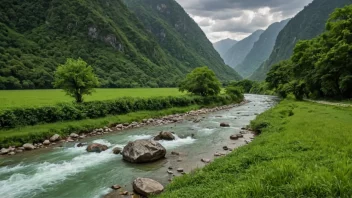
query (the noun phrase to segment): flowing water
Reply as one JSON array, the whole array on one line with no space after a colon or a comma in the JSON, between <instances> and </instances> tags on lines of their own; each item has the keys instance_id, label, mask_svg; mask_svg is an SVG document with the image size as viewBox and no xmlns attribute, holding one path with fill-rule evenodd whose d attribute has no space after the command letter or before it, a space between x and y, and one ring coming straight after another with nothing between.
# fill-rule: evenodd
<instances>
[{"instance_id":1,"label":"flowing water","mask_svg":"<svg viewBox=\"0 0 352 198\"><path fill-rule=\"evenodd\" d=\"M136 177L146 177L154 179L166 185L173 176L167 173L168 167L173 167L175 172L177 168L184 168L185 172L189 172L197 168L203 167L204 163L199 160L203 158L214 159L214 152L224 152L222 147L226 145L230 148L234 148L245 145L244 139L234 141L229 139L229 136L240 132L241 128L245 126L259 114L272 107L276 102L276 97L255 95L245 95L250 102L242 106L201 116L202 120L198 123L194 123L191 119L179 123L161 126L147 127L129 130L118 133L113 133L95 138L100 139L87 139L83 141L106 144L110 149L101 153L87 153L84 147L78 148L72 143L64 144L63 148L44 149L10 157L0 157L6 166L0 167L0 197L9 198L31 197L36 198L58 197L73 198L89 198L102 197L111 191L109 187L116 184L123 186L128 190L132 190L131 183ZM123 161L121 155L113 155L112 150L115 146L122 147L130 141L141 139L148 139L162 130L175 132L177 138L173 141L160 141L167 150L166 159L150 164L131 164ZM220 122L230 123L231 127L223 128L218 127ZM180 156L170 155L171 151L181 152ZM173 174L179 176L178 172ZM248 135L244 137L249 139Z\"/></svg>"}]
</instances>

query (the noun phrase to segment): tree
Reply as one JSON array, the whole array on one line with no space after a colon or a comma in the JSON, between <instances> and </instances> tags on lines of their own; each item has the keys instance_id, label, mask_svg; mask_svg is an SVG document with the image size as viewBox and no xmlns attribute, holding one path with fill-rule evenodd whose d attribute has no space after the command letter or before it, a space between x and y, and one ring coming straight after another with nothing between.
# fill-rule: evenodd
<instances>
[{"instance_id":1,"label":"tree","mask_svg":"<svg viewBox=\"0 0 352 198\"><path fill-rule=\"evenodd\" d=\"M243 96L244 91L242 87L232 85L228 85L230 86L227 86L225 90L226 94L230 96L234 101L237 100L239 101L244 99L244 94Z\"/></svg>"},{"instance_id":2,"label":"tree","mask_svg":"<svg viewBox=\"0 0 352 198\"><path fill-rule=\"evenodd\" d=\"M221 89L221 85L214 72L207 67L206 66L204 67L200 67L195 69L190 73L187 76L180 84L179 89L182 92L186 91L193 94L203 96L210 96L217 95L220 93Z\"/></svg>"},{"instance_id":3,"label":"tree","mask_svg":"<svg viewBox=\"0 0 352 198\"><path fill-rule=\"evenodd\" d=\"M69 58L64 65L59 65L54 75L55 78L53 84L55 88L61 88L65 91L67 95L74 97L77 103L83 102L83 95L91 95L94 90L94 88L99 86L99 82L98 79L94 73L92 67L88 65L85 61L80 58L76 60Z\"/></svg>"}]
</instances>

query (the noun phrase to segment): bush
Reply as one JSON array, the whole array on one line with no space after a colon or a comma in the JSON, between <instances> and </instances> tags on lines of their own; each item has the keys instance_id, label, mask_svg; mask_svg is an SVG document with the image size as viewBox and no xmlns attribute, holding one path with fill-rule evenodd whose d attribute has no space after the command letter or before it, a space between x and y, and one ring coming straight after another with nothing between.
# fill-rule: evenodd
<instances>
[{"instance_id":1,"label":"bush","mask_svg":"<svg viewBox=\"0 0 352 198\"><path fill-rule=\"evenodd\" d=\"M229 85L226 89L225 91L227 95L229 95L234 101L243 100L244 96L243 94L244 92L242 88L240 87Z\"/></svg>"},{"instance_id":2,"label":"bush","mask_svg":"<svg viewBox=\"0 0 352 198\"><path fill-rule=\"evenodd\" d=\"M209 105L213 104L220 105L224 105L239 101L239 98L236 98L225 95L221 95L217 96L202 97L198 96L164 97L152 98L122 98L114 100L102 101L96 101L81 103L64 103L53 106L40 107L36 108L18 108L5 110L0 113L0 128L14 128L20 126L35 125L45 123L51 123L65 121L99 118L111 115L116 115L145 110L160 110L175 107L184 107L194 105Z\"/></svg>"}]
</instances>

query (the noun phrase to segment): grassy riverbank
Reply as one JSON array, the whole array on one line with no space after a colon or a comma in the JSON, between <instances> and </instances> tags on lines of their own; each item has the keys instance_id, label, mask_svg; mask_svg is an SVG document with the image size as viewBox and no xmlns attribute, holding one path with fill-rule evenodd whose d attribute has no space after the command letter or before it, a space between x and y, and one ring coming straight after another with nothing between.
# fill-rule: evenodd
<instances>
[{"instance_id":1,"label":"grassy riverbank","mask_svg":"<svg viewBox=\"0 0 352 198\"><path fill-rule=\"evenodd\" d=\"M335 107L307 102L300 102L289 100L284 100L276 107L262 114L252 123L252 127L261 131L261 135L249 145L236 150L227 156L218 160L206 167L188 175L176 179L168 186L166 192L159 197L242 197L349 197L352 193L352 142L352 108Z\"/></svg>"},{"instance_id":2,"label":"grassy riverbank","mask_svg":"<svg viewBox=\"0 0 352 198\"><path fill-rule=\"evenodd\" d=\"M119 123L130 123L135 121L138 122L142 121L143 119L156 118L162 117L162 116L180 113L184 113L192 110L196 110L202 107L198 105L191 105L193 106L171 108L157 111L142 111L134 112L122 115L112 116L108 116L103 118L95 119L88 119L77 121L59 122L50 124L46 124L17 128L6 130L0 130L0 147L17 146L21 146L25 142L40 142L54 134L57 133L61 135L66 136L73 132L78 133L83 132L90 131L97 128L101 128L105 126L110 126L115 125Z\"/></svg>"},{"instance_id":3,"label":"grassy riverbank","mask_svg":"<svg viewBox=\"0 0 352 198\"><path fill-rule=\"evenodd\" d=\"M56 90L52 89L50 90L6 90L0 91L0 109L10 108L17 107L35 107L53 105L60 103L69 102L73 102L73 98L68 96L61 90ZM147 98L152 97L173 96L177 96L184 95L184 93L179 92L177 88L135 88L133 89L96 89L96 92L94 94L85 97L85 101L111 100L123 97L136 97Z\"/></svg>"}]
</instances>

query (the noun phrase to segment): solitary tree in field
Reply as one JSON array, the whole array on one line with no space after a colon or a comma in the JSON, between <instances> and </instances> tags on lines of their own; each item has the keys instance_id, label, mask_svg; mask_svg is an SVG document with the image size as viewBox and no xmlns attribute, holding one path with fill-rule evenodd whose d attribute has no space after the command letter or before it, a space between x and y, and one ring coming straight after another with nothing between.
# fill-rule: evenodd
<instances>
[{"instance_id":1,"label":"solitary tree in field","mask_svg":"<svg viewBox=\"0 0 352 198\"><path fill-rule=\"evenodd\" d=\"M99 86L99 82L97 77L94 73L92 67L88 65L85 61L80 58L76 60L69 58L64 65L59 65L55 73L55 79L53 84L55 88L60 88L65 91L67 95L74 97L77 103L83 102L83 95L91 95L94 90L94 88Z\"/></svg>"},{"instance_id":2,"label":"solitary tree in field","mask_svg":"<svg viewBox=\"0 0 352 198\"><path fill-rule=\"evenodd\" d=\"M221 89L221 85L214 72L207 67L206 66L204 67L200 67L195 69L190 73L187 76L181 83L178 89L182 92L186 91L192 93L196 95L205 96L210 96L217 95L220 93Z\"/></svg>"}]
</instances>

